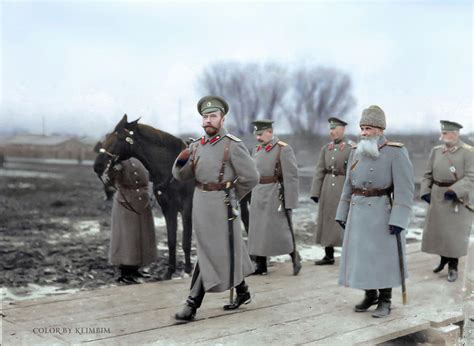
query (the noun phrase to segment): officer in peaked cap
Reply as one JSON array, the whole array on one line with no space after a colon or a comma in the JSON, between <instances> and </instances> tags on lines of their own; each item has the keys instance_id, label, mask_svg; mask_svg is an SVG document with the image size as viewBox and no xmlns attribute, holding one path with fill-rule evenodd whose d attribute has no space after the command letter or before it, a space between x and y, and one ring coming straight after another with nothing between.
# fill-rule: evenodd
<instances>
[{"instance_id":1,"label":"officer in peaked cap","mask_svg":"<svg viewBox=\"0 0 474 346\"><path fill-rule=\"evenodd\" d=\"M335 263L334 254L334 247L338 247L342 246L343 235L338 224L335 220L335 216L344 183L349 156L354 143L345 137L345 130L346 122L335 117L328 118L329 126L329 135L332 140L321 149L311 187L310 197L315 203L319 203L316 231L316 243L325 247L325 257L315 262L316 265L331 265Z\"/></svg>"},{"instance_id":2,"label":"officer in peaked cap","mask_svg":"<svg viewBox=\"0 0 474 346\"><path fill-rule=\"evenodd\" d=\"M223 115L227 114L229 110L229 105L222 97L210 95L204 97L199 100L197 104L197 108L198 112L202 115L218 111L221 111Z\"/></svg>"},{"instance_id":3,"label":"officer in peaked cap","mask_svg":"<svg viewBox=\"0 0 474 346\"><path fill-rule=\"evenodd\" d=\"M204 298L205 292L221 292L235 287L237 293L235 299L229 304L224 306L224 310L232 310L250 302L251 297L244 278L255 271L242 237L240 215L235 212L238 203L258 182L259 176L254 163L246 147L240 139L227 132L224 126L225 116L230 108L223 98L211 95L202 98L197 105L197 110L202 116L202 124L205 134L180 153L175 161L172 172L175 179L180 181L193 179L196 184L193 201L193 224L196 238L197 260L187 301L181 310L176 313L175 319L188 321L193 319Z\"/></svg>"},{"instance_id":4,"label":"officer in peaked cap","mask_svg":"<svg viewBox=\"0 0 474 346\"><path fill-rule=\"evenodd\" d=\"M273 120L262 119L253 122L254 128L254 133L259 144L253 151L253 157L260 176L259 184L253 189L250 210L249 235L248 239L249 253L256 256L257 268L254 274L267 275L266 256L289 254L293 263L293 275L297 275L301 268L300 257L296 249L292 220L292 210L298 206L298 174L296 158L292 147L274 135L272 126Z\"/></svg>"},{"instance_id":5,"label":"officer in peaked cap","mask_svg":"<svg viewBox=\"0 0 474 346\"><path fill-rule=\"evenodd\" d=\"M420 194L421 198L429 204L427 212L422 241L422 251L441 256L439 265L432 270L436 273L441 272L448 263L448 281L453 282L458 278L458 258L467 255L470 232L473 220L474 202L474 148L460 140L459 132L463 125L452 121L441 120L441 135L440 140L444 143L433 148L430 155L428 168L421 183Z\"/></svg>"}]
</instances>

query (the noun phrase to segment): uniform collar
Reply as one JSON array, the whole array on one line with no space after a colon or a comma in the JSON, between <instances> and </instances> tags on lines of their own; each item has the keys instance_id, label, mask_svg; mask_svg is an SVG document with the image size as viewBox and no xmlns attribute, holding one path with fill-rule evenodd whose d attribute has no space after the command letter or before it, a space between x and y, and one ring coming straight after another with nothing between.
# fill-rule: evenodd
<instances>
[{"instance_id":1,"label":"uniform collar","mask_svg":"<svg viewBox=\"0 0 474 346\"><path fill-rule=\"evenodd\" d=\"M379 138L377 143L379 148L380 149L385 146L388 141L387 140L385 136L386 135L381 135Z\"/></svg>"},{"instance_id":2,"label":"uniform collar","mask_svg":"<svg viewBox=\"0 0 474 346\"><path fill-rule=\"evenodd\" d=\"M218 132L218 133L212 136L208 136L207 134L202 137L200 142L203 146L204 145L209 142L210 145L214 144L227 135L228 132L225 127L222 127Z\"/></svg>"},{"instance_id":3,"label":"uniform collar","mask_svg":"<svg viewBox=\"0 0 474 346\"><path fill-rule=\"evenodd\" d=\"M346 140L345 136L344 136L337 140L335 140L329 143L328 148L329 150L333 150L336 146L339 147L339 150L344 150L344 148L346 144Z\"/></svg>"},{"instance_id":4,"label":"uniform collar","mask_svg":"<svg viewBox=\"0 0 474 346\"><path fill-rule=\"evenodd\" d=\"M272 140L266 144L261 144L257 146L257 152L261 150L261 149L265 149L265 151L269 151L279 142L279 138L276 136L274 136Z\"/></svg>"},{"instance_id":5,"label":"uniform collar","mask_svg":"<svg viewBox=\"0 0 474 346\"><path fill-rule=\"evenodd\" d=\"M457 151L458 149L462 147L463 143L461 140L458 140L453 146L449 147L446 146L446 144L444 144L443 149L443 153L447 152L451 152L453 153Z\"/></svg>"}]
</instances>

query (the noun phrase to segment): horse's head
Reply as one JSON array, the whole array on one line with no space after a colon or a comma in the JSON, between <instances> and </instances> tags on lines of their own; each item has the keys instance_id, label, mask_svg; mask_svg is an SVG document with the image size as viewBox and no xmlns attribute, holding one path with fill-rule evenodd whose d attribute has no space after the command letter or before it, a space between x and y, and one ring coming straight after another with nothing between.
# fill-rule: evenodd
<instances>
[{"instance_id":1,"label":"horse's head","mask_svg":"<svg viewBox=\"0 0 474 346\"><path fill-rule=\"evenodd\" d=\"M106 135L104 142L96 145L98 153L94 163L94 170L98 176L102 176L108 167L110 167L117 162L128 159L133 155L133 146L135 142L134 138L134 134L137 133L138 123L138 119L132 122L128 123L126 113L121 120L116 126L113 132Z\"/></svg>"}]
</instances>

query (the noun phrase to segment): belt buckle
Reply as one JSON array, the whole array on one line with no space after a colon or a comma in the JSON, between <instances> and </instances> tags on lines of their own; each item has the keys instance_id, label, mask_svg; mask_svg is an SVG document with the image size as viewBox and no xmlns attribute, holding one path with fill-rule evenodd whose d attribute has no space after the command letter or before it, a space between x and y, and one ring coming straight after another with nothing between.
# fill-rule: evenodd
<instances>
[{"instance_id":1,"label":"belt buckle","mask_svg":"<svg viewBox=\"0 0 474 346\"><path fill-rule=\"evenodd\" d=\"M367 187L366 189L365 186L362 190L362 195L366 197L367 197L368 193Z\"/></svg>"}]
</instances>

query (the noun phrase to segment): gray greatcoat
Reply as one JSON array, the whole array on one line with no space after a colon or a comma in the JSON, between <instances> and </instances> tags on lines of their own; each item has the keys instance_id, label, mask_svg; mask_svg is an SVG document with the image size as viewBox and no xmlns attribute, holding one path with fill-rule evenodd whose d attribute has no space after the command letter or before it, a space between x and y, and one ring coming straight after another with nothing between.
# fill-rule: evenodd
<instances>
[{"instance_id":1,"label":"gray greatcoat","mask_svg":"<svg viewBox=\"0 0 474 346\"><path fill-rule=\"evenodd\" d=\"M225 191L204 191L197 187L194 192L192 216L196 239L198 263L205 291L210 292L221 292L230 288L230 253L228 227L227 207L224 201ZM229 145L230 154L223 177L224 182L237 180L233 192L232 204L236 209L239 200L252 190L258 182L259 176L254 163L247 149L241 140L227 133L226 129L222 128L219 133L211 138L206 136L191 144L190 148L191 156L184 166L179 166L176 161L173 168L173 176L178 180L194 179L201 183L217 183L226 145ZM238 285L247 276L255 271L242 238L240 215L233 222L234 254L234 285Z\"/></svg>"},{"instance_id":2,"label":"gray greatcoat","mask_svg":"<svg viewBox=\"0 0 474 346\"><path fill-rule=\"evenodd\" d=\"M327 144L321 149L311 187L310 197L316 197L319 201L319 205L316 228L316 243L326 247L342 246L343 237L340 226L335 220L336 212L344 184L347 165L353 142L344 137L336 143L333 141Z\"/></svg>"},{"instance_id":3,"label":"gray greatcoat","mask_svg":"<svg viewBox=\"0 0 474 346\"><path fill-rule=\"evenodd\" d=\"M110 264L119 265L144 266L157 260L157 250L154 223L150 202L150 197L148 187L149 178L148 172L141 162L133 157L131 159L122 161L113 167L111 173L115 181L117 191L114 197L112 209L111 232L109 255Z\"/></svg>"},{"instance_id":4,"label":"gray greatcoat","mask_svg":"<svg viewBox=\"0 0 474 346\"><path fill-rule=\"evenodd\" d=\"M249 236L249 251L250 255L269 256L293 253L293 241L287 218L282 206L279 211L280 202L279 195L279 183L276 182L268 184L260 184L256 186L252 192L250 211ZM298 184L299 182L296 158L292 148L287 143L280 141L276 136L266 146L258 145L254 151L253 155L259 174L266 177L275 176L275 169L277 157L280 157L281 171L278 175L282 177L284 189L285 207L292 210L298 206Z\"/></svg>"},{"instance_id":5,"label":"gray greatcoat","mask_svg":"<svg viewBox=\"0 0 474 346\"><path fill-rule=\"evenodd\" d=\"M345 183L336 215L336 220L346 222L340 268L339 279L339 284L357 289L378 289L394 287L401 285L401 275L396 236L389 233L389 224L406 229L409 224L411 208L414 196L414 182L413 169L406 148L397 143L383 144L387 141L383 135L379 140L380 155L376 158L371 158L364 156L356 157L353 149L349 160ZM369 197L352 194L352 188L385 189L392 186L394 190L393 208L387 196ZM404 263L406 263L405 256L405 231L402 231L401 236Z\"/></svg>"},{"instance_id":6,"label":"gray greatcoat","mask_svg":"<svg viewBox=\"0 0 474 346\"><path fill-rule=\"evenodd\" d=\"M474 148L460 141L449 150L443 145L437 146L432 149L429 160L429 165L421 184L420 196L431 194L431 202L428 208L425 223L422 242L422 251L447 257L458 258L466 255L468 248L473 219L473 214L468 208L472 210L474 195ZM444 200L444 193L449 189L453 191L464 202L464 206L462 203ZM453 183L447 187L440 187L432 182ZM451 171L453 166L456 172Z\"/></svg>"}]
</instances>

